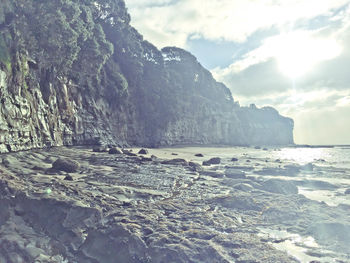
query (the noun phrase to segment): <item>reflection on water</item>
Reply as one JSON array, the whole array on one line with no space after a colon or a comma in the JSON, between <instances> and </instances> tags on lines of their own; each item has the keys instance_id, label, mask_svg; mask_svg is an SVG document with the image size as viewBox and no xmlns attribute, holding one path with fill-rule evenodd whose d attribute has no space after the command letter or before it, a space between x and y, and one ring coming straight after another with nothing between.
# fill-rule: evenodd
<instances>
[{"instance_id":1,"label":"reflection on water","mask_svg":"<svg viewBox=\"0 0 350 263\"><path fill-rule=\"evenodd\" d=\"M275 230L263 228L258 228L260 232L258 235L263 238L269 240L273 247L279 250L285 251L294 257L302 263L308 263L313 261L318 262L336 262L335 260L329 257L325 257L321 258L310 256L309 249L315 249L319 248L319 246L313 237L309 236L305 237L295 234L290 233L284 230Z\"/></svg>"},{"instance_id":2,"label":"reflection on water","mask_svg":"<svg viewBox=\"0 0 350 263\"><path fill-rule=\"evenodd\" d=\"M274 155L282 160L288 161L295 162L302 165L303 164L317 162L319 165L324 166L332 165L335 169L342 168L346 168L350 169L350 148L338 147L332 148L283 148Z\"/></svg>"},{"instance_id":3,"label":"reflection on water","mask_svg":"<svg viewBox=\"0 0 350 263\"><path fill-rule=\"evenodd\" d=\"M329 149L319 148L284 148L277 154L279 155L281 160L284 160L296 162L300 164L304 164L309 163L320 160L324 160L329 159L330 156Z\"/></svg>"}]
</instances>

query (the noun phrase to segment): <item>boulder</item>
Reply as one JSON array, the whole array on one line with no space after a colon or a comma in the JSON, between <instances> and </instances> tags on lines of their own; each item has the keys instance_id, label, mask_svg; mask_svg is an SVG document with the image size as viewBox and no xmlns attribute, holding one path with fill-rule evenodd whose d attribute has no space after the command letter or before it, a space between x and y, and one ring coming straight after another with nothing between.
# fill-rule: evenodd
<instances>
[{"instance_id":1,"label":"boulder","mask_svg":"<svg viewBox=\"0 0 350 263\"><path fill-rule=\"evenodd\" d=\"M190 166L192 171L202 171L203 169L201 165L197 163L193 162L189 162L189 166Z\"/></svg>"},{"instance_id":2,"label":"boulder","mask_svg":"<svg viewBox=\"0 0 350 263\"><path fill-rule=\"evenodd\" d=\"M238 160L238 158L232 158L231 161L233 162L237 162Z\"/></svg>"},{"instance_id":3,"label":"boulder","mask_svg":"<svg viewBox=\"0 0 350 263\"><path fill-rule=\"evenodd\" d=\"M225 176L223 172L219 171L205 170L203 171L201 171L200 174L203 175L209 176L215 178L224 178L224 176Z\"/></svg>"},{"instance_id":4,"label":"boulder","mask_svg":"<svg viewBox=\"0 0 350 263\"><path fill-rule=\"evenodd\" d=\"M1 163L5 166L7 167L11 164L9 160L6 158L2 158L2 159Z\"/></svg>"},{"instance_id":5,"label":"boulder","mask_svg":"<svg viewBox=\"0 0 350 263\"><path fill-rule=\"evenodd\" d=\"M122 152L123 153L128 156L138 156L134 153L132 153L132 150L123 149Z\"/></svg>"},{"instance_id":6,"label":"boulder","mask_svg":"<svg viewBox=\"0 0 350 263\"><path fill-rule=\"evenodd\" d=\"M350 195L350 188L346 190L345 190L344 194L346 195Z\"/></svg>"},{"instance_id":7,"label":"boulder","mask_svg":"<svg viewBox=\"0 0 350 263\"><path fill-rule=\"evenodd\" d=\"M221 158L217 157L213 157L215 158L212 158L206 161L203 161L203 165L205 166L209 166L213 164L220 164L221 162Z\"/></svg>"},{"instance_id":8,"label":"boulder","mask_svg":"<svg viewBox=\"0 0 350 263\"><path fill-rule=\"evenodd\" d=\"M177 159L166 160L161 162L161 164L176 165L180 165L187 166L188 164L188 163L185 159L179 158L175 158Z\"/></svg>"},{"instance_id":9,"label":"boulder","mask_svg":"<svg viewBox=\"0 0 350 263\"><path fill-rule=\"evenodd\" d=\"M246 177L246 176L245 172L244 172L240 170L234 169L230 168L232 169L226 169L225 172L225 176L229 178L236 179L245 179Z\"/></svg>"},{"instance_id":10,"label":"boulder","mask_svg":"<svg viewBox=\"0 0 350 263\"><path fill-rule=\"evenodd\" d=\"M248 211L246 210L261 211L263 207L264 206L256 202L256 201L250 194L250 193L241 192L241 194L237 195L234 190L230 196L222 197L217 198L217 202L221 204L223 206L227 208L241 210Z\"/></svg>"},{"instance_id":11,"label":"boulder","mask_svg":"<svg viewBox=\"0 0 350 263\"><path fill-rule=\"evenodd\" d=\"M204 157L204 155L200 153L194 155L197 157Z\"/></svg>"},{"instance_id":12,"label":"boulder","mask_svg":"<svg viewBox=\"0 0 350 263\"><path fill-rule=\"evenodd\" d=\"M147 150L143 148L141 149L140 150L138 153L139 154L145 155L148 154L148 150Z\"/></svg>"},{"instance_id":13,"label":"boulder","mask_svg":"<svg viewBox=\"0 0 350 263\"><path fill-rule=\"evenodd\" d=\"M68 173L72 173L77 172L80 167L79 163L75 161L61 158L58 158L52 165L52 169L58 171L63 171Z\"/></svg>"},{"instance_id":14,"label":"boulder","mask_svg":"<svg viewBox=\"0 0 350 263\"><path fill-rule=\"evenodd\" d=\"M123 153L121 149L117 147L113 147L109 149L108 153L111 154L122 154Z\"/></svg>"},{"instance_id":15,"label":"boulder","mask_svg":"<svg viewBox=\"0 0 350 263\"><path fill-rule=\"evenodd\" d=\"M73 181L73 177L71 175L67 175L64 179L64 180L69 181Z\"/></svg>"}]
</instances>

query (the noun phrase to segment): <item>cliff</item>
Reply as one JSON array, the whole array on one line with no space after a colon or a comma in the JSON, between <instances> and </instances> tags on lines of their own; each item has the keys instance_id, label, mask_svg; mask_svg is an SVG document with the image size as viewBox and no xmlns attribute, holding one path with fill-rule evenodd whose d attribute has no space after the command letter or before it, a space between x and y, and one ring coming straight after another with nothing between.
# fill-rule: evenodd
<instances>
[{"instance_id":1,"label":"cliff","mask_svg":"<svg viewBox=\"0 0 350 263\"><path fill-rule=\"evenodd\" d=\"M293 120L279 116L277 111L270 108L241 107L235 103L229 90L221 83L215 81L209 71L203 68L192 54L178 48L170 47L159 50L146 40L129 24L130 20L124 1L107 0L91 1L82 0L72 2L67 0L43 1L26 0L16 1L3 0L1 4L0 15L0 152L15 151L50 146L88 144L128 144L154 146L178 144L227 144L232 145L255 144L272 144L276 145L293 143Z\"/></svg>"}]
</instances>

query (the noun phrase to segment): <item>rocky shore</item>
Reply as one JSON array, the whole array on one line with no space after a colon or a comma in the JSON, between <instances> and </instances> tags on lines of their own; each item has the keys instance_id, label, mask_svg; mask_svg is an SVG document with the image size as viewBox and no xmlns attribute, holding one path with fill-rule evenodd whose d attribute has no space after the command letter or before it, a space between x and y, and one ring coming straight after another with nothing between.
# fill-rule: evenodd
<instances>
[{"instance_id":1,"label":"rocky shore","mask_svg":"<svg viewBox=\"0 0 350 263\"><path fill-rule=\"evenodd\" d=\"M267 162L243 155L230 158L220 158L212 162L209 157L198 154L186 159L176 151L161 154L160 150L151 150L139 153L138 149L121 152L79 147L69 148L61 147L49 149L5 154L0 156L0 263L45 262L86 262L90 263L141 262L324 262L349 262L350 228L349 224L350 206L329 206L325 203L313 201L298 193L297 182L263 176L277 170L279 175L297 173L304 168L276 162ZM262 167L261 162L267 163Z\"/></svg>"}]
</instances>

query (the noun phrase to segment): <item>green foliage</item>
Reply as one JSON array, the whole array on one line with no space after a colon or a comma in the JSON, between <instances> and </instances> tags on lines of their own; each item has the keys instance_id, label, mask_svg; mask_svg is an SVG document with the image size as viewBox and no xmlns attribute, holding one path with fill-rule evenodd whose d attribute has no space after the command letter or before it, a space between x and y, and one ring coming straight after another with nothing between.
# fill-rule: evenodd
<instances>
[{"instance_id":1,"label":"green foliage","mask_svg":"<svg viewBox=\"0 0 350 263\"><path fill-rule=\"evenodd\" d=\"M49 1L39 0L18 0L13 4L18 17L13 32L21 32L13 34L21 37L14 43L16 51L22 48L17 44L21 42L32 58L36 60L42 68L52 68L56 75L69 75L72 70L81 75L86 75L95 77L100 71L102 67L113 52L112 44L107 41L105 35L101 26L94 17L97 8L93 1L85 0L78 1L66 0L53 0Z\"/></svg>"},{"instance_id":2,"label":"green foliage","mask_svg":"<svg viewBox=\"0 0 350 263\"><path fill-rule=\"evenodd\" d=\"M112 55L113 51L113 45L105 39L105 35L100 25L96 24L92 31L93 34L87 39L85 41L81 41L79 45L81 49L75 62L73 68L76 73L80 75L95 76L99 74L103 66L106 62L108 58Z\"/></svg>"},{"instance_id":3,"label":"green foliage","mask_svg":"<svg viewBox=\"0 0 350 263\"><path fill-rule=\"evenodd\" d=\"M110 104L114 104L116 105L121 103L122 99L124 99L128 94L128 82L121 72L120 71L119 65L117 64L111 59L107 63L105 68L103 81L102 83L106 90L105 95L105 96L107 100Z\"/></svg>"}]
</instances>

